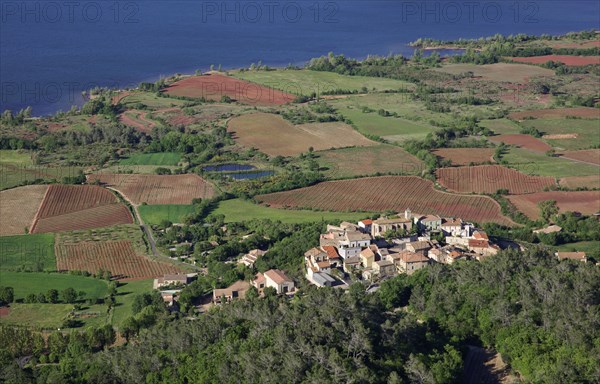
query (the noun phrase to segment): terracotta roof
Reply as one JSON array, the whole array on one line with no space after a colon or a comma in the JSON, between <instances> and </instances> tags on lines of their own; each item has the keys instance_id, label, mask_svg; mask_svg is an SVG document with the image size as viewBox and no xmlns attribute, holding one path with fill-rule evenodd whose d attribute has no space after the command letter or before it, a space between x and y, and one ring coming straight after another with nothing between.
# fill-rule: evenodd
<instances>
[{"instance_id":1,"label":"terracotta roof","mask_svg":"<svg viewBox=\"0 0 600 384\"><path fill-rule=\"evenodd\" d=\"M421 218L421 221L437 221L442 219L438 216L434 215L426 215L425 217Z\"/></svg>"},{"instance_id":2,"label":"terracotta roof","mask_svg":"<svg viewBox=\"0 0 600 384\"><path fill-rule=\"evenodd\" d=\"M259 272L259 273L256 274L254 281L255 285L256 283L257 285L265 282L265 278L264 274L263 274Z\"/></svg>"},{"instance_id":3,"label":"terracotta roof","mask_svg":"<svg viewBox=\"0 0 600 384\"><path fill-rule=\"evenodd\" d=\"M306 257L310 257L313 256L313 257L318 255L324 253L324 252L320 250L321 249L314 247L316 248L312 248L304 253L305 258Z\"/></svg>"},{"instance_id":4,"label":"terracotta roof","mask_svg":"<svg viewBox=\"0 0 600 384\"><path fill-rule=\"evenodd\" d=\"M352 241L369 240L371 239L371 236L367 234L361 233L363 232L353 231L346 231L345 236L348 241Z\"/></svg>"},{"instance_id":5,"label":"terracotta roof","mask_svg":"<svg viewBox=\"0 0 600 384\"><path fill-rule=\"evenodd\" d=\"M562 231L562 227L561 227L557 225L552 225L545 228L539 229L532 231L535 233L544 233L546 234L558 232Z\"/></svg>"},{"instance_id":6,"label":"terracotta roof","mask_svg":"<svg viewBox=\"0 0 600 384\"><path fill-rule=\"evenodd\" d=\"M322 247L323 249L326 253L329 259L338 259L339 257L339 255L336 248L333 246L328 245Z\"/></svg>"},{"instance_id":7,"label":"terracotta roof","mask_svg":"<svg viewBox=\"0 0 600 384\"><path fill-rule=\"evenodd\" d=\"M487 240L479 240L469 239L468 241L468 245L469 247L478 248L488 248L489 246L489 244Z\"/></svg>"},{"instance_id":8,"label":"terracotta roof","mask_svg":"<svg viewBox=\"0 0 600 384\"><path fill-rule=\"evenodd\" d=\"M459 258L463 256L463 253L461 252L455 251L451 251L453 252L449 252L448 255L450 257L453 259L455 259Z\"/></svg>"},{"instance_id":9,"label":"terracotta roof","mask_svg":"<svg viewBox=\"0 0 600 384\"><path fill-rule=\"evenodd\" d=\"M376 261L375 264L379 265L381 267L389 266L393 265L393 263L392 261L384 260L379 260L381 261Z\"/></svg>"},{"instance_id":10,"label":"terracotta roof","mask_svg":"<svg viewBox=\"0 0 600 384\"><path fill-rule=\"evenodd\" d=\"M369 248L365 248L364 250L360 252L360 256L364 257L365 258L370 258L375 256L374 252Z\"/></svg>"},{"instance_id":11,"label":"terracotta roof","mask_svg":"<svg viewBox=\"0 0 600 384\"><path fill-rule=\"evenodd\" d=\"M371 225L372 225L373 221L372 219L364 219L366 220L362 220L358 222L361 223L366 226Z\"/></svg>"},{"instance_id":12,"label":"terracotta roof","mask_svg":"<svg viewBox=\"0 0 600 384\"><path fill-rule=\"evenodd\" d=\"M220 289L216 289L212 292L214 297L227 296L233 296L233 293L236 292L238 293L238 297L243 298L247 290L249 289L250 285L247 281L237 281L230 286L226 288Z\"/></svg>"},{"instance_id":13,"label":"terracotta roof","mask_svg":"<svg viewBox=\"0 0 600 384\"><path fill-rule=\"evenodd\" d=\"M482 239L489 240L489 238L486 232L482 231L476 231L473 233L473 237L476 239Z\"/></svg>"},{"instance_id":14,"label":"terracotta roof","mask_svg":"<svg viewBox=\"0 0 600 384\"><path fill-rule=\"evenodd\" d=\"M431 248L431 245L426 241L417 241L413 242L407 243L407 247L409 245L413 247L416 250L421 250L429 248Z\"/></svg>"},{"instance_id":15,"label":"terracotta roof","mask_svg":"<svg viewBox=\"0 0 600 384\"><path fill-rule=\"evenodd\" d=\"M418 262L426 262L430 260L426 257L426 256L408 251L403 251L405 252L401 252L401 260L402 260L407 263Z\"/></svg>"},{"instance_id":16,"label":"terracotta roof","mask_svg":"<svg viewBox=\"0 0 600 384\"><path fill-rule=\"evenodd\" d=\"M324 268L329 268L330 266L330 262L328 261L325 261L321 262L317 262L316 264L319 268L323 269Z\"/></svg>"},{"instance_id":17,"label":"terracotta roof","mask_svg":"<svg viewBox=\"0 0 600 384\"><path fill-rule=\"evenodd\" d=\"M460 219L455 220L451 219L445 219L444 223L442 223L442 226L461 226L462 224L462 220Z\"/></svg>"},{"instance_id":18,"label":"terracotta roof","mask_svg":"<svg viewBox=\"0 0 600 384\"><path fill-rule=\"evenodd\" d=\"M585 260L586 256L586 252L557 252L556 255L560 260L568 259L575 260Z\"/></svg>"},{"instance_id":19,"label":"terracotta roof","mask_svg":"<svg viewBox=\"0 0 600 384\"><path fill-rule=\"evenodd\" d=\"M277 284L281 284L285 282L292 282L292 279L287 276L283 271L275 269L270 269L272 270L267 271L264 273L265 277L269 278Z\"/></svg>"}]
</instances>

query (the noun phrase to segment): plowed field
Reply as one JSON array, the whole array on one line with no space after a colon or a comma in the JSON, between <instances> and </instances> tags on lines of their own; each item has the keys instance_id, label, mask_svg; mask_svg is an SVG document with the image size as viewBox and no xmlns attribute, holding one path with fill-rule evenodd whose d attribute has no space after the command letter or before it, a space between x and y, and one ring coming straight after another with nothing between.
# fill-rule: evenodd
<instances>
[{"instance_id":1,"label":"plowed field","mask_svg":"<svg viewBox=\"0 0 600 384\"><path fill-rule=\"evenodd\" d=\"M86 271L94 273L101 269L110 271L113 277L117 279L135 279L159 277L166 274L179 272L177 268L169 264L152 260L144 256L136 254L132 246L130 241L123 240L121 241L91 242L82 242L75 244L57 244L56 249L57 266L58 270L75 270Z\"/></svg>"},{"instance_id":2,"label":"plowed field","mask_svg":"<svg viewBox=\"0 0 600 384\"><path fill-rule=\"evenodd\" d=\"M510 194L523 194L543 191L544 188L557 185L553 177L530 176L509 168L498 165L480 166L438 169L436 173L439 183L449 190L461 193L494 193L500 189L507 189Z\"/></svg>"},{"instance_id":3,"label":"plowed field","mask_svg":"<svg viewBox=\"0 0 600 384\"><path fill-rule=\"evenodd\" d=\"M102 184L113 188L124 194L129 200L135 204L140 204L144 202L148 204L191 204L193 198L207 198L214 197L217 193L213 185L199 176L194 174L172 175L125 174L97 174L89 176L89 181L93 181L99 179Z\"/></svg>"},{"instance_id":4,"label":"plowed field","mask_svg":"<svg viewBox=\"0 0 600 384\"><path fill-rule=\"evenodd\" d=\"M479 222L494 222L511 225L512 221L501 214L500 207L493 199L483 196L471 196L447 193L435 190L432 182L418 177L406 176L386 176L379 177L323 182L313 186L294 190L257 196L255 200L276 208L304 208L334 211L364 211L381 212L387 210L403 211L409 207L413 212L459 217L467 220Z\"/></svg>"}]
</instances>

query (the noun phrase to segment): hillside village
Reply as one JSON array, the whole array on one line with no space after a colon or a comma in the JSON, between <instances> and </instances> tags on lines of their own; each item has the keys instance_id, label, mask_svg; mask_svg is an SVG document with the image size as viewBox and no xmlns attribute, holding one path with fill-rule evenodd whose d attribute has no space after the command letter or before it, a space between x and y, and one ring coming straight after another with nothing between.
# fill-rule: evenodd
<instances>
[{"instance_id":1,"label":"hillside village","mask_svg":"<svg viewBox=\"0 0 600 384\"><path fill-rule=\"evenodd\" d=\"M372 220L362 220L357 223L342 222L339 226L327 225L327 233L321 234L318 247L308 250L305 254L306 278L313 284L320 287L327 286L345 286L346 277L372 282L379 281L403 273L410 274L432 263L442 263L451 264L459 260L479 260L495 254L500 250L499 246L491 242L487 234L473 225L458 218L443 218L439 216L414 214L408 208L403 214Z\"/></svg>"}]
</instances>

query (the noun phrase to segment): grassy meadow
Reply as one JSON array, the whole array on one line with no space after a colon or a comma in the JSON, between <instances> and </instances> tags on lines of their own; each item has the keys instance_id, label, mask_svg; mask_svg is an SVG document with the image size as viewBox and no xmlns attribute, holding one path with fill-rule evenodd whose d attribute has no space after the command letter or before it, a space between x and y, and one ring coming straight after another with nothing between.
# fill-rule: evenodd
<instances>
[{"instance_id":1,"label":"grassy meadow","mask_svg":"<svg viewBox=\"0 0 600 384\"><path fill-rule=\"evenodd\" d=\"M5 271L12 271L20 269L33 270L56 270L56 262L54 252L54 234L36 234L0 237L0 270Z\"/></svg>"},{"instance_id":2,"label":"grassy meadow","mask_svg":"<svg viewBox=\"0 0 600 384\"><path fill-rule=\"evenodd\" d=\"M152 291L153 279L145 279L147 280L142 280L122 282L121 283L117 290L116 303L113 309L111 323L118 329L125 319L133 314L132 307L134 298L138 294Z\"/></svg>"},{"instance_id":3,"label":"grassy meadow","mask_svg":"<svg viewBox=\"0 0 600 384\"><path fill-rule=\"evenodd\" d=\"M162 152L158 153L141 153L131 154L129 157L119 160L119 164L127 166L130 165L147 165L170 166L176 166L181 160L181 154L174 152Z\"/></svg>"},{"instance_id":4,"label":"grassy meadow","mask_svg":"<svg viewBox=\"0 0 600 384\"><path fill-rule=\"evenodd\" d=\"M550 157L542 153L533 152L525 149L517 148L510 148L507 153L502 156L503 160L507 161L509 166L527 174L543 176L551 176L559 178L571 176L585 176L598 175L600 167L593 165L580 163L557 157Z\"/></svg>"},{"instance_id":5,"label":"grassy meadow","mask_svg":"<svg viewBox=\"0 0 600 384\"><path fill-rule=\"evenodd\" d=\"M74 275L63 273L40 273L20 272L0 271L0 286L9 286L14 288L15 300L23 299L30 294L35 294L44 293L51 289L56 289L60 292L69 287L73 288L78 292L82 291L86 293L85 298L102 298L106 296L107 292L107 281L96 279L97 278Z\"/></svg>"},{"instance_id":6,"label":"grassy meadow","mask_svg":"<svg viewBox=\"0 0 600 384\"><path fill-rule=\"evenodd\" d=\"M181 223L184 217L189 214L194 213L194 205L181 205L169 204L167 205L140 205L138 208L140 214L143 220L146 224L158 224L163 220L167 220L176 223Z\"/></svg>"},{"instance_id":7,"label":"grassy meadow","mask_svg":"<svg viewBox=\"0 0 600 384\"><path fill-rule=\"evenodd\" d=\"M307 70L277 70L273 71L247 71L230 73L235 77L284 91L292 94L309 96L314 92L320 96L325 92L336 90L344 90L354 92L358 92L363 91L364 86L370 91L376 90L377 91L407 89L413 89L415 85L403 81L391 79L359 76L348 76L330 72L323 72Z\"/></svg>"},{"instance_id":8,"label":"grassy meadow","mask_svg":"<svg viewBox=\"0 0 600 384\"><path fill-rule=\"evenodd\" d=\"M211 214L217 215L221 214L225 216L225 222L240 222L255 219L269 219L274 221L278 220L285 223L297 223L316 222L323 221L330 222L342 220L357 221L370 216L369 213L346 213L303 210L289 210L272 208L263 206L247 201L239 199L221 201L218 206Z\"/></svg>"}]
</instances>

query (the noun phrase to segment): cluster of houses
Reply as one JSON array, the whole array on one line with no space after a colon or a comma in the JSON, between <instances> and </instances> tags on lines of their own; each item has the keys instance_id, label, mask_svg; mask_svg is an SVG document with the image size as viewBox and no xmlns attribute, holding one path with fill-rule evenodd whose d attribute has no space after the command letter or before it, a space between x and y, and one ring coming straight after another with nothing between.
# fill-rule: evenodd
<instances>
[{"instance_id":1,"label":"cluster of houses","mask_svg":"<svg viewBox=\"0 0 600 384\"><path fill-rule=\"evenodd\" d=\"M333 276L341 277L348 274L370 281L379 280L402 273L411 274L433 262L450 264L463 259L481 259L497 253L500 249L497 245L493 244L485 232L460 219L454 218L444 218L434 215L417 215L407 209L404 213L393 217L385 217L375 220L363 220L356 223L343 222L338 226L328 225L326 233L320 235L319 246L308 250L305 254L306 278L312 283L318 286L336 286L340 281ZM435 238L445 238L443 247Z\"/></svg>"},{"instance_id":2,"label":"cluster of houses","mask_svg":"<svg viewBox=\"0 0 600 384\"><path fill-rule=\"evenodd\" d=\"M265 289L269 287L273 288L277 294L293 295L295 292L295 283L285 272L277 269L272 269L262 273L257 273L254 280L250 282L244 281L238 281L226 288L213 290L213 304L222 304L238 298L242 299L245 298L247 291L252 287L256 288L259 294L262 295Z\"/></svg>"}]
</instances>

